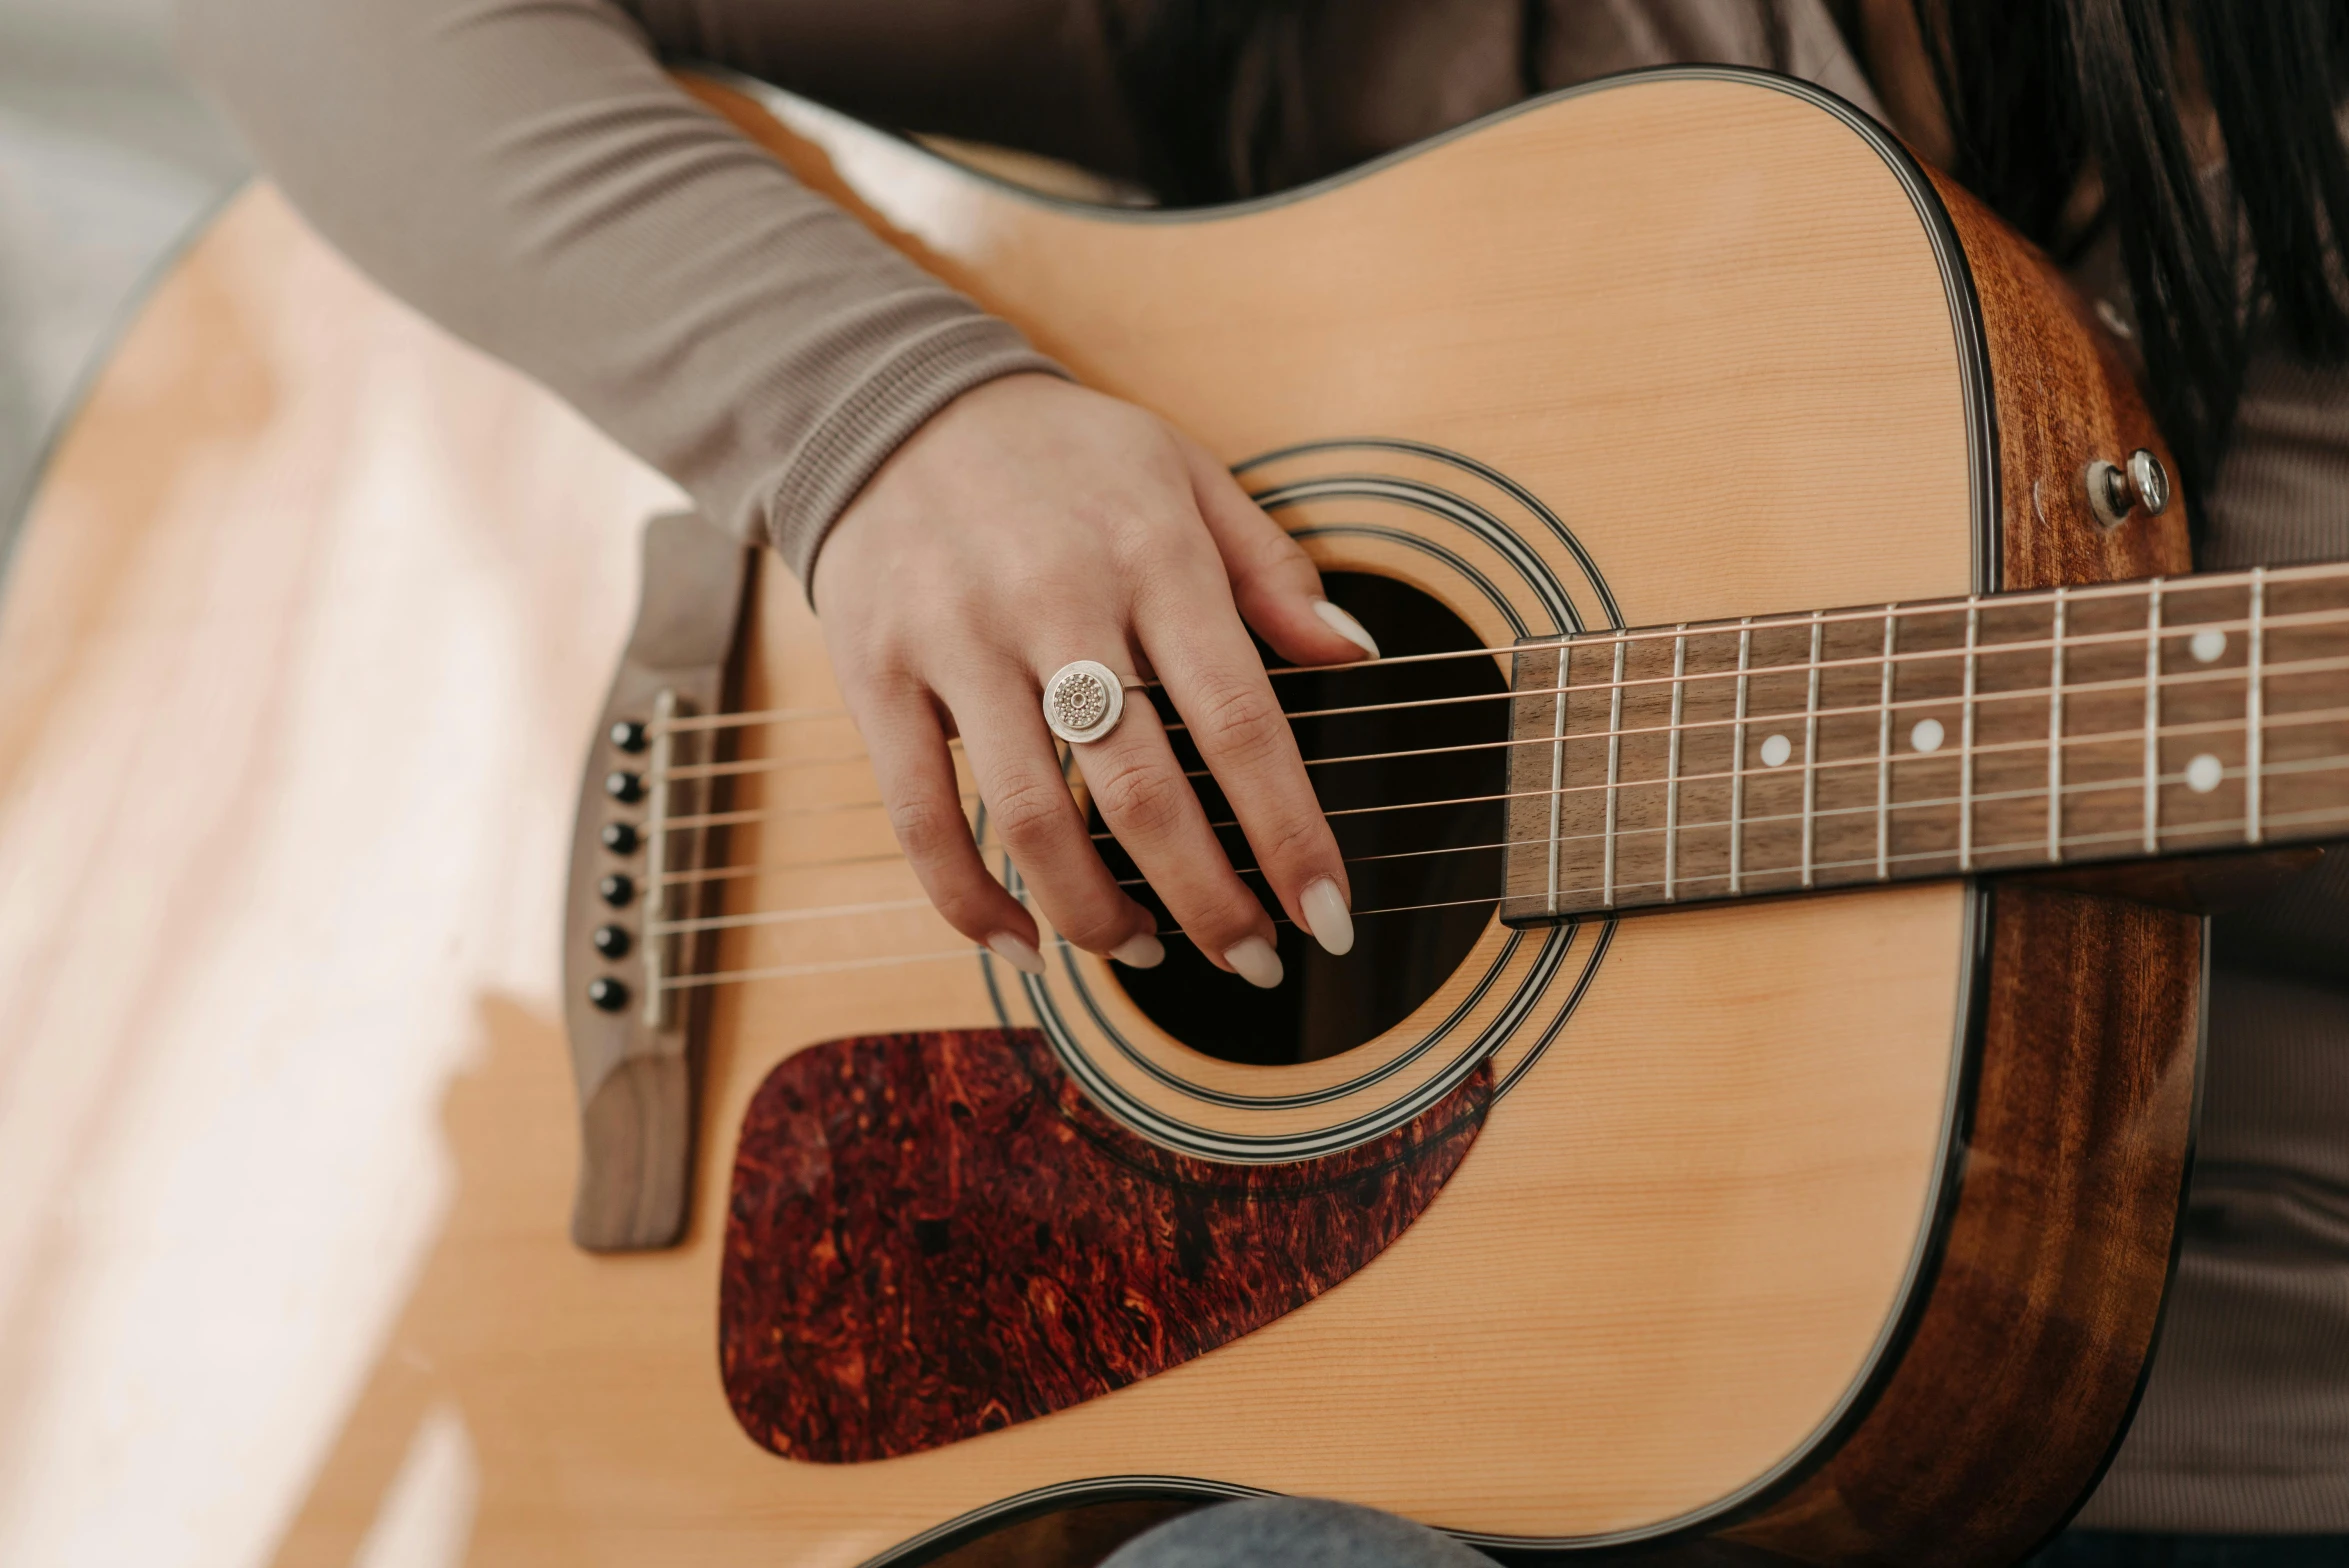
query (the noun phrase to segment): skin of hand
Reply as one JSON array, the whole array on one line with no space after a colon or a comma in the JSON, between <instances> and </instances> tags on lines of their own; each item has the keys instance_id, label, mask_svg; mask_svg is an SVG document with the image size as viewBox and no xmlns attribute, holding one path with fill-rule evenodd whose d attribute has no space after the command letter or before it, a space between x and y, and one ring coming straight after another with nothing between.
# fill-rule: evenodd
<instances>
[{"instance_id":1,"label":"skin of hand","mask_svg":"<svg viewBox=\"0 0 2349 1568\"><path fill-rule=\"evenodd\" d=\"M1043 682L1070 660L1096 659L1128 679L1157 678L1195 739L1285 913L1334 953L1352 946L1348 873L1247 627L1295 664L1334 664L1377 654L1369 634L1325 598L1309 558L1204 450L1143 409L1047 375L1024 374L993 380L953 400L892 455L830 531L813 574L812 592L842 694L864 737L897 838L934 904L953 927L1022 970L1042 972L1035 919L984 867L960 796L947 740L958 733L991 825L1056 930L1075 945L1145 968L1164 957L1149 913L1114 882L1068 787L1039 703ZM1134 694L1111 735L1073 748L1087 788L1109 826L1184 930L1212 962L1262 987L1279 983L1271 915L1231 866L1149 700Z\"/></svg>"}]
</instances>

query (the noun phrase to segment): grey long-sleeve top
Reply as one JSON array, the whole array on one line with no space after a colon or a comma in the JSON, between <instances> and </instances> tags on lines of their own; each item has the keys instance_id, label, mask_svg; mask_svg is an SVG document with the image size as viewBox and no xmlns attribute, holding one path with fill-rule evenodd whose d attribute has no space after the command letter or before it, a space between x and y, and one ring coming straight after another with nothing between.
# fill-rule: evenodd
<instances>
[{"instance_id":1,"label":"grey long-sleeve top","mask_svg":"<svg viewBox=\"0 0 2349 1568\"><path fill-rule=\"evenodd\" d=\"M1217 29L1160 0L186 0L185 48L280 182L318 227L374 276L460 334L540 378L747 536L770 541L805 579L825 530L886 455L951 397L994 376L1050 367L1010 328L911 266L670 85L660 56L710 59L886 124L1034 149L1196 201L1291 185L1544 90L1631 66L1699 60L1777 67L1875 107L1866 78L1821 0L1292 0ZM2253 913L2220 921L2201 1152L2169 1322L2139 1418L2084 1520L2110 1529L2349 1532L2349 851ZM2235 444L2211 499L2205 565L2349 557L2349 377L2264 354L2256 361Z\"/></svg>"}]
</instances>

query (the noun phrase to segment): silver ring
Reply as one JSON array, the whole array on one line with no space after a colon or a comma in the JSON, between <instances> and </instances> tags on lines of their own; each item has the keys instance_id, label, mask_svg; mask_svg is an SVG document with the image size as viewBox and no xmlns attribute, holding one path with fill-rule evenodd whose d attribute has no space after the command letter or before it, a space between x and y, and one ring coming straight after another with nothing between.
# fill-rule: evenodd
<instances>
[{"instance_id":1,"label":"silver ring","mask_svg":"<svg viewBox=\"0 0 2349 1568\"><path fill-rule=\"evenodd\" d=\"M1090 660L1078 660L1064 665L1046 681L1042 695L1042 711L1049 728L1061 739L1075 745L1102 739L1114 730L1122 715L1124 682L1108 667Z\"/></svg>"}]
</instances>

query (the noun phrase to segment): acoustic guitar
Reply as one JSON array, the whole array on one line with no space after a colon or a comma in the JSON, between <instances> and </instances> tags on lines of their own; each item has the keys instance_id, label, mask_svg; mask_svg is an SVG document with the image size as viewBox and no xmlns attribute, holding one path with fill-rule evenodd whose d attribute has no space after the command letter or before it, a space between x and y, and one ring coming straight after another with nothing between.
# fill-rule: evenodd
<instances>
[{"instance_id":1,"label":"acoustic guitar","mask_svg":"<svg viewBox=\"0 0 2349 1568\"><path fill-rule=\"evenodd\" d=\"M1052 197L748 82L691 80L713 111L1085 379L1195 433L1305 545L1387 656L1273 677L1351 867L1360 941L1333 959L1283 927L1284 986L1259 994L1188 951L1136 972L1048 939L1048 974L1015 974L944 927L900 858L801 592L546 396L375 294L259 188L232 205L156 291L60 448L20 543L0 638L0 953L12 999L8 1336L7 1541L208 1541L215 1560L431 1562L1082 1563L1170 1512L1263 1491L1344 1497L1435 1524L1507 1558L1982 1565L2014 1561L2068 1518L2123 1432L2156 1336L2195 1120L2204 906L2247 862L2349 830L2349 573L2324 567L2190 576L2184 513L2116 342L2035 251L1848 105L1785 78L1683 68L1558 93L1293 194L1193 213ZM973 831L1015 892L1021 883L974 795ZM120 1514L84 1506L131 1484L157 1504Z\"/></svg>"}]
</instances>

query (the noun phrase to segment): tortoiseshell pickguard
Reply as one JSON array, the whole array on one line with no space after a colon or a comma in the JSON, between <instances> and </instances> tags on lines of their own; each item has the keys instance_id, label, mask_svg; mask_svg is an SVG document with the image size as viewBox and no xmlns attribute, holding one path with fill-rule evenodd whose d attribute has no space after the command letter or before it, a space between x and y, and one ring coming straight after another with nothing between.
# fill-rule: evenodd
<instances>
[{"instance_id":1,"label":"tortoiseshell pickguard","mask_svg":"<svg viewBox=\"0 0 2349 1568\"><path fill-rule=\"evenodd\" d=\"M733 1177L721 1290L721 1360L726 1393L741 1424L762 1445L789 1458L834 1463L872 1460L936 1447L1075 1405L1191 1359L1291 1311L1363 1267L1417 1218L1468 1152L1492 1097L1485 1068L1410 1124L1374 1142L1308 1164L1221 1166L1161 1150L1103 1115L1062 1072L1040 1031L991 1029L879 1036L830 1042L795 1054L772 1070L747 1108Z\"/></svg>"}]
</instances>

